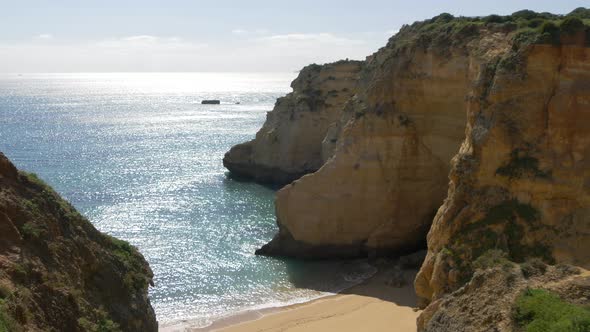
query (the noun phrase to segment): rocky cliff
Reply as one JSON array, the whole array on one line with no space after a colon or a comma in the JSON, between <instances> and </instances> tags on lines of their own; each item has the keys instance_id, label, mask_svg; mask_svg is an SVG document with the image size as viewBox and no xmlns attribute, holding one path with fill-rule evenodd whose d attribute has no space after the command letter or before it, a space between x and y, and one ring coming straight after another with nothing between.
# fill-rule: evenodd
<instances>
[{"instance_id":1,"label":"rocky cliff","mask_svg":"<svg viewBox=\"0 0 590 332\"><path fill-rule=\"evenodd\" d=\"M337 121L344 106L355 92L357 77L362 65L360 61L340 61L335 63L321 65L312 65L305 67L291 85L293 92L284 97L278 99L273 110L267 114L266 122L257 134L254 140L235 146L226 154L223 160L224 165L235 175L264 183L285 184L320 168L331 153L331 140L323 142L329 131Z\"/></svg>"},{"instance_id":2,"label":"rocky cliff","mask_svg":"<svg viewBox=\"0 0 590 332\"><path fill-rule=\"evenodd\" d=\"M68 203L43 182L34 175L20 171L0 152L0 331L157 331L157 322L147 294L147 289L152 280L152 273L147 263L139 252L127 243L100 233Z\"/></svg>"},{"instance_id":3,"label":"rocky cliff","mask_svg":"<svg viewBox=\"0 0 590 332\"><path fill-rule=\"evenodd\" d=\"M279 234L257 253L311 258L344 257L402 253L422 246L427 239L428 254L415 283L422 307L429 306L419 320L419 329L433 331L485 331L494 323L474 313L454 322L452 314L467 310L461 302L478 301L478 288L497 293L500 298L478 303L482 312L496 315L501 331L515 329L510 314L515 300L524 289L542 285L523 279L523 265L532 260L545 262L540 264L569 264L590 268L590 129L588 122L590 109L590 10L581 8L565 16L523 10L508 16L493 15L481 18L458 18L445 14L404 27L386 46L368 58L359 76L355 94L346 104L326 135L334 145L325 149L330 157L320 169L286 186L277 193L276 210ZM497 275L476 266L491 253L498 253L515 276ZM552 282L572 280L566 273L556 277L562 267L550 266ZM521 280L515 290L495 289L491 286L505 281L505 288L516 279Z\"/></svg>"},{"instance_id":4,"label":"rocky cliff","mask_svg":"<svg viewBox=\"0 0 590 332\"><path fill-rule=\"evenodd\" d=\"M498 253L493 253L485 259L480 259L476 262L482 264L465 286L433 303L422 312L417 321L419 332L454 332L523 331L588 331L590 327L590 310L584 309L590 305L590 273L585 270L566 265L548 266L539 261L533 261L519 266L500 256L492 257Z\"/></svg>"},{"instance_id":5,"label":"rocky cliff","mask_svg":"<svg viewBox=\"0 0 590 332\"><path fill-rule=\"evenodd\" d=\"M277 221L281 230L270 244L261 249L258 253L319 258L324 257L363 256L407 252L425 246L425 237L433 217L446 196L451 158L458 152L465 131L467 98L472 87L477 83L486 64L509 50L508 32L502 27L480 25L472 22L453 20L450 16L443 15L430 21L405 27L382 49L368 58L357 87L358 91L343 113L350 119L340 133L334 155L321 169L285 187L278 192L276 202Z\"/></svg>"},{"instance_id":6,"label":"rocky cliff","mask_svg":"<svg viewBox=\"0 0 590 332\"><path fill-rule=\"evenodd\" d=\"M486 81L482 88L473 90L466 109L468 121L465 139L458 154L453 158L448 196L436 215L428 237L428 255L416 282L416 290L425 305L440 298L465 284L473 273L473 262L490 250L502 250L512 262L522 262L535 256L549 263L569 263L588 268L590 264L590 188L589 184L590 130L588 119L590 112L590 28L579 19L565 18L554 24L550 34L546 31L541 35L516 35L512 37L513 46L499 61L490 63Z\"/></svg>"},{"instance_id":7,"label":"rocky cliff","mask_svg":"<svg viewBox=\"0 0 590 332\"><path fill-rule=\"evenodd\" d=\"M587 107L588 66L587 29L582 19L523 11L508 17L493 16L482 19L456 18L446 15L405 27L380 51L368 58L357 87L357 92L341 114L349 119L339 135L334 154L321 169L296 181L277 193L276 210L280 233L258 253L309 257L354 256L399 252L415 249L422 244L433 217L447 195L447 200L437 214L430 241L431 250L441 250L451 235L438 232L441 223L459 224L443 218L453 218L460 210L464 218L484 218L485 211L525 209L529 219L547 215L549 223L579 240L579 234L586 234L588 225L584 221L584 199L580 186L585 180L585 144L588 131L583 121ZM526 246L537 248L558 248L550 255L576 264L587 259L579 246L586 242L564 237L561 242L541 246L533 241ZM451 188L447 191L449 169L451 173ZM466 206L473 211L470 215L462 208Z\"/></svg>"}]
</instances>

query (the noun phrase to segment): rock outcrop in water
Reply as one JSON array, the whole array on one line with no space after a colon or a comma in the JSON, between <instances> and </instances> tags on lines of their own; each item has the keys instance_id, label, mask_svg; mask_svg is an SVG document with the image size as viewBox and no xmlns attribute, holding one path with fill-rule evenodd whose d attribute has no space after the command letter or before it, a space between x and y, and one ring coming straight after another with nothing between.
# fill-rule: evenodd
<instances>
[{"instance_id":1,"label":"rock outcrop in water","mask_svg":"<svg viewBox=\"0 0 590 332\"><path fill-rule=\"evenodd\" d=\"M570 264L590 268L590 101L590 11L581 7L567 16L521 11L507 17L494 15L483 18L456 18L446 14L402 28L385 47L367 59L356 87L356 93L345 105L327 136L336 144L328 149L330 157L318 171L302 177L279 191L275 200L279 234L257 253L312 258L366 256L407 252L424 245L427 231L428 254L415 283L422 307L429 305L419 320L419 329L431 331L487 331L497 317L501 331L513 329L509 314L517 294L530 285L536 287L548 282L569 282L570 276L549 277L535 284L521 279L529 260L540 260L550 264ZM502 259L492 260L491 268L499 264L515 271L516 277L495 276L481 271L472 277L489 255L499 252ZM453 323L453 315L466 310L461 303L478 302L480 312L489 313L492 320L466 315ZM478 299L477 288L497 293L500 298ZM513 280L520 280L516 291L489 286L504 282L507 288ZM587 279L581 281L583 294L590 292ZM553 272L568 268L558 265L546 268ZM571 301L571 293L562 292L562 296Z\"/></svg>"},{"instance_id":2,"label":"rock outcrop in water","mask_svg":"<svg viewBox=\"0 0 590 332\"><path fill-rule=\"evenodd\" d=\"M14 166L4 155L0 153L0 331L157 331L157 322L147 294L147 289L152 280L152 272L144 258L136 249L125 242L100 233L68 203L34 175L19 171Z\"/></svg>"},{"instance_id":3,"label":"rock outcrop in water","mask_svg":"<svg viewBox=\"0 0 590 332\"><path fill-rule=\"evenodd\" d=\"M329 149L333 142L322 143L331 127L339 118L345 103L354 95L358 74L362 66L361 61L341 61L324 65L312 65L305 67L291 85L293 92L284 97L278 99L273 110L267 114L266 121L254 140L233 147L225 156L223 160L224 165L235 175L264 183L286 184L308 173L314 172L321 167L330 154Z\"/></svg>"}]
</instances>

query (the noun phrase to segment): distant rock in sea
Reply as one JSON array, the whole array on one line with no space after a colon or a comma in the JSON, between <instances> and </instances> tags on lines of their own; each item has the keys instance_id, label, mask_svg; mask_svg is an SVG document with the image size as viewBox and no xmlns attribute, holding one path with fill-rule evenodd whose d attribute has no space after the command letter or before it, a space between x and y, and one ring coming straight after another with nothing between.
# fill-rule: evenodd
<instances>
[{"instance_id":1,"label":"distant rock in sea","mask_svg":"<svg viewBox=\"0 0 590 332\"><path fill-rule=\"evenodd\" d=\"M220 100L204 100L200 103L203 104L220 104Z\"/></svg>"}]
</instances>

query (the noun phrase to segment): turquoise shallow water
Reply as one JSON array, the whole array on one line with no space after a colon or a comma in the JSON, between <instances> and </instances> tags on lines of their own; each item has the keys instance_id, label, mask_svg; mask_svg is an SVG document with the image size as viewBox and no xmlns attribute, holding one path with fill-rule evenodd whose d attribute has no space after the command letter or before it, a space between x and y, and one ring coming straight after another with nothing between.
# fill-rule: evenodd
<instances>
[{"instance_id":1,"label":"turquoise shallow water","mask_svg":"<svg viewBox=\"0 0 590 332\"><path fill-rule=\"evenodd\" d=\"M298 302L349 286L370 274L373 269L364 262L303 263L253 256L254 250L272 238L276 229L273 210L273 190L251 183L237 182L228 178L222 164L222 156L232 145L252 138L264 120L266 112L271 110L276 98L290 91L289 84L296 74L225 74L203 73L163 74L80 74L0 75L0 149L21 168L38 174L69 200L102 231L126 240L137 246L149 262L155 274L155 285L149 293L159 321L164 324L190 319L197 325L206 325L216 318L243 310ZM200 105L201 99L221 99L223 105Z\"/></svg>"}]
</instances>

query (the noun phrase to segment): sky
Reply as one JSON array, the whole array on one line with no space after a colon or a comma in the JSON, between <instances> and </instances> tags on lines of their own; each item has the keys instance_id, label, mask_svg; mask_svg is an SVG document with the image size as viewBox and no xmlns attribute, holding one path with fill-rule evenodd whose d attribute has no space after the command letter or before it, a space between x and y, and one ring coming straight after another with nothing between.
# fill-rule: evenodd
<instances>
[{"instance_id":1,"label":"sky","mask_svg":"<svg viewBox=\"0 0 590 332\"><path fill-rule=\"evenodd\" d=\"M590 0L497 0L493 1L467 0L342 0L338 1L330 0L211 0L207 1L195 0L0 0L0 72L9 73L48 72L181 72L189 71L228 72L281 72L294 71L309 63L323 63L345 58L362 59L379 49L402 25L429 18L445 12L458 16L479 16L491 14L509 14L522 8L564 14L578 7L590 7Z\"/></svg>"}]
</instances>

